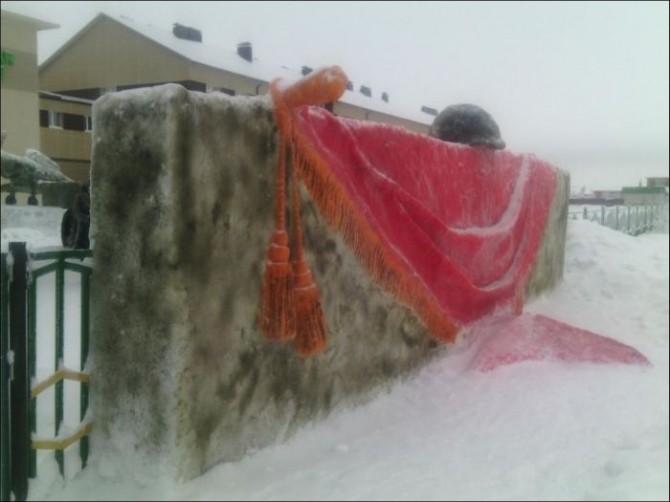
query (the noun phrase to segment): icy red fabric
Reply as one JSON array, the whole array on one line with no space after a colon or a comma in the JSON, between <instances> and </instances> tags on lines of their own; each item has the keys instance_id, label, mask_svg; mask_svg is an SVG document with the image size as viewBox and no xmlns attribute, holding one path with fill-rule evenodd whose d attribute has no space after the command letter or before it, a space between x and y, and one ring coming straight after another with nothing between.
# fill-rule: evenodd
<instances>
[{"instance_id":1,"label":"icy red fabric","mask_svg":"<svg viewBox=\"0 0 670 502\"><path fill-rule=\"evenodd\" d=\"M448 143L398 127L336 117L322 108L302 107L295 111L294 124L296 131L319 156L355 207L380 237L388 252L397 256L406 274L415 274L439 306L445 316L460 326L499 309L521 313L523 294L540 246L557 183L557 169L536 157Z\"/></svg>"},{"instance_id":2,"label":"icy red fabric","mask_svg":"<svg viewBox=\"0 0 670 502\"><path fill-rule=\"evenodd\" d=\"M552 360L573 361L586 361L600 363L618 363L646 365L650 364L646 357L632 347L607 337L563 323L542 315L524 314L520 316L490 317L472 326L470 335L472 342L478 344L477 350L470 364L470 368L482 371L490 371L502 366L522 361Z\"/></svg>"}]
</instances>

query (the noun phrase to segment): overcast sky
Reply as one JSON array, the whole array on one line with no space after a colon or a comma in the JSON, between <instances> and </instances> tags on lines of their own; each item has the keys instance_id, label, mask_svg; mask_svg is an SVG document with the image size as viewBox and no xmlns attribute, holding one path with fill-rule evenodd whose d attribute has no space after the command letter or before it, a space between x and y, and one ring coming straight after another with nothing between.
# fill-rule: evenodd
<instances>
[{"instance_id":1,"label":"overcast sky","mask_svg":"<svg viewBox=\"0 0 670 502\"><path fill-rule=\"evenodd\" d=\"M2 1L3 7L61 25L59 29L41 32L38 37L40 63L102 10L169 30L176 21L202 30L204 43L234 50L238 42L253 42L255 58L295 68L339 64L354 82L372 87L375 97L385 90L393 103L420 107L425 104L439 110L453 103L468 102L480 105L494 116L511 151L531 152L570 171L574 185L586 184L591 188L620 188L620 184L636 184L646 176L668 176L669 95L668 2L362 2L196 2L116 2Z\"/></svg>"}]
</instances>

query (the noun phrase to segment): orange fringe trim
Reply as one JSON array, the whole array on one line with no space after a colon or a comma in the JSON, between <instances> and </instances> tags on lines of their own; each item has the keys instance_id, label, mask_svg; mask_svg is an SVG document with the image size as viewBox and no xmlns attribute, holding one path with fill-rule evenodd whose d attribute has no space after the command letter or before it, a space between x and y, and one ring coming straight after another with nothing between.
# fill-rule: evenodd
<instances>
[{"instance_id":1,"label":"orange fringe trim","mask_svg":"<svg viewBox=\"0 0 670 502\"><path fill-rule=\"evenodd\" d=\"M317 207L328 223L343 235L344 240L377 283L415 311L432 335L442 341L454 341L459 327L446 316L420 279L406 270L399 257L389 250L367 220L360 215L352 202L332 174L328 165L308 142L294 127L292 107L336 101L343 93L348 79L340 67L331 67L315 72L288 88L280 91L278 81L272 82L271 91L275 107L275 116L280 132L280 156L278 166L277 198L275 210L276 228L272 243L281 248L283 240L276 235L284 229L285 173L284 158L287 147L292 151L293 204L292 221L296 251L292 277L284 280L288 273L283 260L288 251L275 251L271 257L272 247L268 253L263 289L264 313L262 319L263 333L270 339L282 339L281 325L294 326L296 349L303 357L324 350L326 343L326 329L319 295L303 255L300 219L298 178L304 183ZM266 314L266 305L271 305L276 294L280 299L281 306L273 314ZM291 284L288 300L284 301L284 284ZM293 323L285 321L284 313L289 317L295 316ZM272 329L280 329L280 335L272 334Z\"/></svg>"},{"instance_id":2,"label":"orange fringe trim","mask_svg":"<svg viewBox=\"0 0 670 502\"><path fill-rule=\"evenodd\" d=\"M454 342L459 327L446 316L420 279L407 273L406 268L401 265L399 258L390 251L370 225L358 212L351 201L337 181L333 177L327 164L301 136L294 135L295 148L301 157L296 167L299 175L325 219L342 234L345 241L378 284L414 310L433 336L440 340Z\"/></svg>"},{"instance_id":3,"label":"orange fringe trim","mask_svg":"<svg viewBox=\"0 0 670 502\"><path fill-rule=\"evenodd\" d=\"M295 253L295 259L293 263L294 283L294 302L296 321L296 331L295 344L297 352L304 357L323 351L326 346L326 326L319 293L314 281L313 276L304 258L300 213L300 203L299 186L295 167L292 171L293 186L292 191L292 223L294 231Z\"/></svg>"}]
</instances>

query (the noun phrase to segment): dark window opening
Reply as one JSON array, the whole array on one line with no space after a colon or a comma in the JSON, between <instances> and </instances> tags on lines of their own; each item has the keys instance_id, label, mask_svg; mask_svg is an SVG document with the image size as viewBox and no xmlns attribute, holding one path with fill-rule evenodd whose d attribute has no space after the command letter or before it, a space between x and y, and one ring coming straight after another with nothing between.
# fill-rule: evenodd
<instances>
[{"instance_id":1,"label":"dark window opening","mask_svg":"<svg viewBox=\"0 0 670 502\"><path fill-rule=\"evenodd\" d=\"M40 127L52 127L61 128L67 130L82 131L90 130L90 117L75 114L58 112L51 110L41 110L39 112L39 121Z\"/></svg>"},{"instance_id":2,"label":"dark window opening","mask_svg":"<svg viewBox=\"0 0 670 502\"><path fill-rule=\"evenodd\" d=\"M81 115L77 115L68 113L63 113L63 129L69 130L80 131L86 131L86 117Z\"/></svg>"},{"instance_id":3,"label":"dark window opening","mask_svg":"<svg viewBox=\"0 0 670 502\"><path fill-rule=\"evenodd\" d=\"M234 96L236 95L236 91L235 90L223 87L215 87L214 89L213 87L213 91L218 92L220 92L227 95Z\"/></svg>"}]
</instances>

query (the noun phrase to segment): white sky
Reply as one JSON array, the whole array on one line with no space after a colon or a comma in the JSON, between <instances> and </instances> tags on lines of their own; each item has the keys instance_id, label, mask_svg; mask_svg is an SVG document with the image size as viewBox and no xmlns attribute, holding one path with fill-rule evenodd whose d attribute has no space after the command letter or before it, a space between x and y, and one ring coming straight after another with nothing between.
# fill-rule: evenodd
<instances>
[{"instance_id":1,"label":"white sky","mask_svg":"<svg viewBox=\"0 0 670 502\"><path fill-rule=\"evenodd\" d=\"M668 500L669 445L668 398L669 245L666 214L666 231L633 237L581 219L568 219L564 278L557 288L525 306L527 312L541 314L631 345L650 359L651 366L557 361L547 349L545 361L512 363L485 374L472 368L473 357L487 345L458 346L387 392L381 392L368 404L352 409L341 407L324 420L303 428L287 442L259 450L238 462L220 464L188 483L178 484L155 474L151 466L135 464L130 441L105 450L92 446L89 466L81 472L76 444L65 451L67 481L59 478L52 451L38 451L38 477L30 482L29 500L504 500ZM47 377L53 369L53 354L47 350L53 342L53 273L38 289L38 347L48 347L37 356L37 380ZM3 226L1 241L26 240L30 246L59 245L58 225L46 217L40 221L27 214ZM78 368L78 284L66 275L66 367ZM53 393L38 398L37 435L48 437L53 434ZM71 431L79 422L78 385L65 386L65 427ZM56 212L53 220L58 222L62 210L47 208ZM23 205L25 212L39 209Z\"/></svg>"},{"instance_id":2,"label":"white sky","mask_svg":"<svg viewBox=\"0 0 670 502\"><path fill-rule=\"evenodd\" d=\"M1 6L59 24L62 28L39 33L39 58L41 62L101 10L170 30L174 21L201 29L205 43L232 49L241 41L253 42L255 58L292 67L340 64L352 81L372 87L375 96L386 90L392 102L440 108L459 102L471 102L486 108L496 119L509 149L520 152L531 152L571 172L573 191L584 185L592 189L618 189L623 185L635 185L646 176L668 176L669 96L669 2L274 2L117 2L3 1Z\"/></svg>"}]
</instances>

